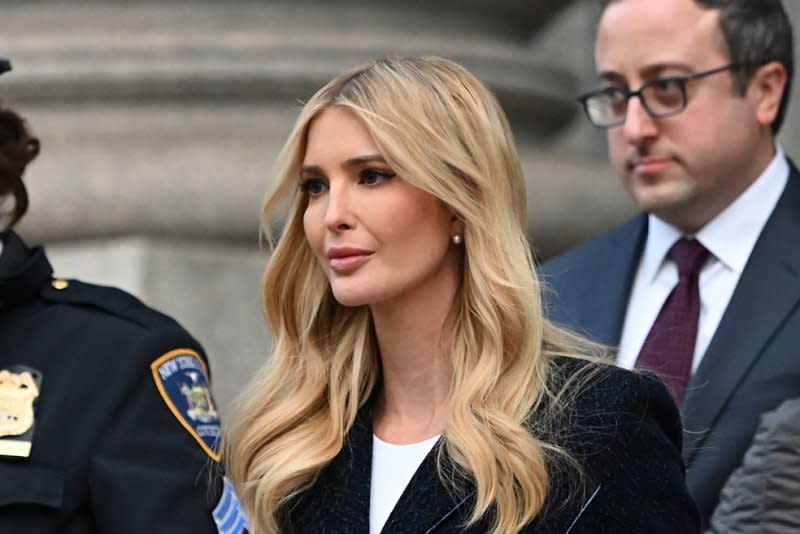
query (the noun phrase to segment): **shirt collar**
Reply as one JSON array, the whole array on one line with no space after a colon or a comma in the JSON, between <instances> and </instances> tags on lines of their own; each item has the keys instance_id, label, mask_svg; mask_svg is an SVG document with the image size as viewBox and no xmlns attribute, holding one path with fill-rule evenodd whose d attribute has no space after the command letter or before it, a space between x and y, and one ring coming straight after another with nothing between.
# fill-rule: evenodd
<instances>
[{"instance_id":1,"label":"shirt collar","mask_svg":"<svg viewBox=\"0 0 800 534\"><path fill-rule=\"evenodd\" d=\"M761 232L785 188L789 173L789 166L781 146L776 143L776 155L761 175L733 202L700 230L694 237L717 259L727 268L738 273L742 272ZM650 213L648 220L648 232L641 267L641 272L647 282L651 283L658 273L670 248L683 235L681 231Z\"/></svg>"},{"instance_id":2,"label":"shirt collar","mask_svg":"<svg viewBox=\"0 0 800 534\"><path fill-rule=\"evenodd\" d=\"M776 155L760 177L743 192L738 198L700 230L696 237L712 254L728 268L738 273L742 272L755 245L766 223L774 209L788 181L789 165L781 147L777 146Z\"/></svg>"},{"instance_id":3,"label":"shirt collar","mask_svg":"<svg viewBox=\"0 0 800 534\"><path fill-rule=\"evenodd\" d=\"M665 258L669 250L676 241L681 238L682 234L679 230L651 214L648 216L648 230L644 253L642 259L641 272L648 284L652 283L662 266Z\"/></svg>"}]
</instances>

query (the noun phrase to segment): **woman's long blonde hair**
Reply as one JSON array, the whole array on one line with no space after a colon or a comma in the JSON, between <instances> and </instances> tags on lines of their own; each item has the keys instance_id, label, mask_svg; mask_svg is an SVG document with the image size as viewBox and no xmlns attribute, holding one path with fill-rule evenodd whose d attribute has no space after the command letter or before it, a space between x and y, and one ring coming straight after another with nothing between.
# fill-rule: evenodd
<instances>
[{"instance_id":1,"label":"woman's long blonde hair","mask_svg":"<svg viewBox=\"0 0 800 534\"><path fill-rule=\"evenodd\" d=\"M476 496L470 522L491 516L495 533L517 532L541 511L548 493L548 467L554 455L565 456L560 448L544 439L556 406L562 405L561 392L550 389L553 355L580 353L581 342L549 324L543 316L540 291L526 234L525 181L509 125L494 95L468 71L452 61L434 57L377 60L342 74L318 91L305 105L278 160L277 182L264 204L262 223L267 232L279 206L291 198L290 209L266 270L262 288L266 315L276 338L274 352L240 397L225 434L227 468L255 533L278 532L281 508L316 481L316 475L338 455L358 412L379 384L377 345L368 308L339 306L305 239L302 220L307 201L298 186L309 124L325 108L338 105L352 110L366 125L386 160L399 176L445 202L464 222L463 286L451 312L455 332L447 348L454 372L452 382L452 410L444 432L441 453L450 457L458 472L439 471L441 479L457 494L456 479L466 476L476 484Z\"/></svg>"}]
</instances>

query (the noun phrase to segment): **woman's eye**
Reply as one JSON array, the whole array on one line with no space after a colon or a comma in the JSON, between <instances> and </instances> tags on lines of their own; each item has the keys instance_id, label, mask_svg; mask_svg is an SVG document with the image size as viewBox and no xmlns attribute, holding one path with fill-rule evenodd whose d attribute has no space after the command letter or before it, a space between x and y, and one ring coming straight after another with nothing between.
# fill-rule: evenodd
<instances>
[{"instance_id":1,"label":"woman's eye","mask_svg":"<svg viewBox=\"0 0 800 534\"><path fill-rule=\"evenodd\" d=\"M361 172L360 181L366 185L377 185L395 176L394 172L374 169L367 169Z\"/></svg>"},{"instance_id":2,"label":"woman's eye","mask_svg":"<svg viewBox=\"0 0 800 534\"><path fill-rule=\"evenodd\" d=\"M323 179L317 178L306 178L301 182L300 187L301 191L306 194L312 197L318 196L323 193L327 190L327 183Z\"/></svg>"}]
</instances>

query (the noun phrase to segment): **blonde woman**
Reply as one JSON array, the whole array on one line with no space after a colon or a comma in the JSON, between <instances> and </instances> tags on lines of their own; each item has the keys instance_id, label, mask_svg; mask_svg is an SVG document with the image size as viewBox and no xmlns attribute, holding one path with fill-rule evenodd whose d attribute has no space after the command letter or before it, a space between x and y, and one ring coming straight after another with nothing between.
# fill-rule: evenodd
<instances>
[{"instance_id":1,"label":"blonde woman","mask_svg":"<svg viewBox=\"0 0 800 534\"><path fill-rule=\"evenodd\" d=\"M585 357L594 348L545 321L525 231L525 182L507 121L494 96L462 66L437 57L380 60L351 70L328 83L306 104L280 157L277 184L264 206L263 225L268 229L279 206L288 198L291 208L266 270L263 288L266 312L277 342L271 356L242 397L226 438L230 473L255 533L405 533L696 532L696 515L684 483L678 414L663 386L654 379L598 364Z\"/></svg>"}]
</instances>

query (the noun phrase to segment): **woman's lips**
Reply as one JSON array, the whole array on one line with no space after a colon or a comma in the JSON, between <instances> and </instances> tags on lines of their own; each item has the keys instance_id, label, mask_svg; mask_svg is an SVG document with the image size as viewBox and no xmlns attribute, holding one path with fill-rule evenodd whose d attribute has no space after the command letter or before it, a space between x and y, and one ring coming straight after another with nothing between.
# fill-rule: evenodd
<instances>
[{"instance_id":1,"label":"woman's lips","mask_svg":"<svg viewBox=\"0 0 800 534\"><path fill-rule=\"evenodd\" d=\"M353 255L342 256L331 258L329 260L332 269L337 272L345 272L354 270L368 262L370 258L371 254L355 254Z\"/></svg>"},{"instance_id":2,"label":"woman's lips","mask_svg":"<svg viewBox=\"0 0 800 534\"><path fill-rule=\"evenodd\" d=\"M374 251L351 247L332 247L327 252L328 259L332 270L338 273L352 271L360 267L369 261L369 260Z\"/></svg>"}]
</instances>

